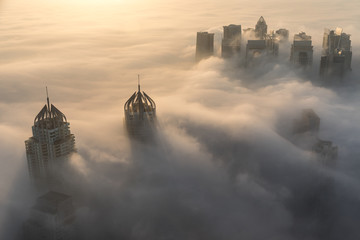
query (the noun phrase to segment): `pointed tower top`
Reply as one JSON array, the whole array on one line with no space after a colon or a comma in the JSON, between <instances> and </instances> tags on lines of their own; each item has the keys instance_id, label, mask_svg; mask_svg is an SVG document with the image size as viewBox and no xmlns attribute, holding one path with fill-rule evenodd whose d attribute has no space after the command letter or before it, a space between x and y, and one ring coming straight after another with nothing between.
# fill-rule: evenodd
<instances>
[{"instance_id":1,"label":"pointed tower top","mask_svg":"<svg viewBox=\"0 0 360 240\"><path fill-rule=\"evenodd\" d=\"M140 75L138 73L138 92L140 92Z\"/></svg>"},{"instance_id":2,"label":"pointed tower top","mask_svg":"<svg viewBox=\"0 0 360 240\"><path fill-rule=\"evenodd\" d=\"M49 102L48 89L46 85L46 89L47 101L48 110L50 111L50 106Z\"/></svg>"},{"instance_id":3,"label":"pointed tower top","mask_svg":"<svg viewBox=\"0 0 360 240\"><path fill-rule=\"evenodd\" d=\"M265 20L263 16L261 16L258 21L258 23L265 23Z\"/></svg>"}]
</instances>

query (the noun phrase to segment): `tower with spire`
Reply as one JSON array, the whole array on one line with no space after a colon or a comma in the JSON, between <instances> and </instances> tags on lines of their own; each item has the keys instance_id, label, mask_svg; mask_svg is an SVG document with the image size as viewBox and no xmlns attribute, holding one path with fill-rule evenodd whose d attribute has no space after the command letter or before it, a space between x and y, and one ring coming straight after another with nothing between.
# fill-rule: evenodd
<instances>
[{"instance_id":1,"label":"tower with spire","mask_svg":"<svg viewBox=\"0 0 360 240\"><path fill-rule=\"evenodd\" d=\"M58 177L59 169L63 163L67 161L70 156L75 150L75 138L73 134L71 134L69 126L70 124L67 120L65 115L52 104L50 104L47 88L46 87L47 98L47 102L34 119L34 124L32 127L33 136L25 141L27 161L30 177L37 188L50 187L54 184L57 184L59 180Z\"/></svg>"},{"instance_id":2,"label":"tower with spire","mask_svg":"<svg viewBox=\"0 0 360 240\"><path fill-rule=\"evenodd\" d=\"M125 127L128 134L131 138L138 140L148 140L153 134L155 126L156 120L156 105L152 98L145 93L146 92L141 92L140 85L140 79L138 75L138 91L133 93L133 95L128 99L124 105L124 116L125 114L124 123Z\"/></svg>"},{"instance_id":3,"label":"tower with spire","mask_svg":"<svg viewBox=\"0 0 360 240\"><path fill-rule=\"evenodd\" d=\"M265 19L261 16L258 21L255 27L255 36L260 39L262 40L266 38L267 30L267 25Z\"/></svg>"}]
</instances>

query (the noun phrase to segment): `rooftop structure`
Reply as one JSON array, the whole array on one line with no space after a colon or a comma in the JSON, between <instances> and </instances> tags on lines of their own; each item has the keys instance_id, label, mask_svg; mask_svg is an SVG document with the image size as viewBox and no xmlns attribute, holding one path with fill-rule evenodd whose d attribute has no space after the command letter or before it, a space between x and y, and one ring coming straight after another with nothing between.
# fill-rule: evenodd
<instances>
[{"instance_id":1,"label":"rooftop structure","mask_svg":"<svg viewBox=\"0 0 360 240\"><path fill-rule=\"evenodd\" d=\"M231 24L231 25L223 27L224 31L224 36L222 40L222 57L225 58L231 57L236 54L239 54L241 49L241 25L237 25Z\"/></svg>"},{"instance_id":2,"label":"rooftop structure","mask_svg":"<svg viewBox=\"0 0 360 240\"><path fill-rule=\"evenodd\" d=\"M313 61L313 48L311 38L312 37L305 34L307 33L303 32L298 33L300 34L295 34L293 43L291 47L291 51L290 60L294 65L297 65L305 67L307 66L311 66Z\"/></svg>"},{"instance_id":3,"label":"rooftop structure","mask_svg":"<svg viewBox=\"0 0 360 240\"><path fill-rule=\"evenodd\" d=\"M202 32L197 32L196 49L196 57L195 55L196 61L201 61L199 60L205 59L213 55L214 47L214 33Z\"/></svg>"},{"instance_id":4,"label":"rooftop structure","mask_svg":"<svg viewBox=\"0 0 360 240\"><path fill-rule=\"evenodd\" d=\"M141 92L140 88L140 84L138 84L138 91L133 94L126 102L124 106L124 113L125 117L124 122L128 135L134 139L141 140L147 140L152 137L155 126L156 118L156 104L145 92Z\"/></svg>"},{"instance_id":5,"label":"rooftop structure","mask_svg":"<svg viewBox=\"0 0 360 240\"><path fill-rule=\"evenodd\" d=\"M24 236L24 240L66 240L70 239L71 231L71 225L75 218L75 211L72 202L72 198L65 194L57 192L51 191L43 195L38 198L35 204L31 209L29 219L23 224Z\"/></svg>"},{"instance_id":6,"label":"rooftop structure","mask_svg":"<svg viewBox=\"0 0 360 240\"><path fill-rule=\"evenodd\" d=\"M323 40L323 50L321 58L320 69L320 74L323 76L329 75L342 76L346 72L351 70L351 65L352 55L350 35L342 32L344 31L340 28L336 28L336 30L331 30L325 29Z\"/></svg>"},{"instance_id":7,"label":"rooftop structure","mask_svg":"<svg viewBox=\"0 0 360 240\"><path fill-rule=\"evenodd\" d=\"M289 31L286 29L281 28L283 29L278 29L276 32L276 34L279 38L280 41L287 41L289 37Z\"/></svg>"},{"instance_id":8,"label":"rooftop structure","mask_svg":"<svg viewBox=\"0 0 360 240\"><path fill-rule=\"evenodd\" d=\"M261 16L258 21L255 27L255 36L259 39L264 39L266 38L267 30L267 25L265 19Z\"/></svg>"},{"instance_id":9,"label":"rooftop structure","mask_svg":"<svg viewBox=\"0 0 360 240\"><path fill-rule=\"evenodd\" d=\"M25 143L29 174L36 187L48 187L58 182L58 171L60 166L67 161L70 156L75 150L75 138L73 134L71 134L69 126L70 124L67 120L64 114L53 105L49 103L49 98L47 95L47 102L34 119L34 124L32 128L33 136L28 139Z\"/></svg>"},{"instance_id":10,"label":"rooftop structure","mask_svg":"<svg viewBox=\"0 0 360 240\"><path fill-rule=\"evenodd\" d=\"M246 39L250 40L254 40L256 39L255 34L255 29L253 28L245 28L247 29L243 29L243 34Z\"/></svg>"}]
</instances>

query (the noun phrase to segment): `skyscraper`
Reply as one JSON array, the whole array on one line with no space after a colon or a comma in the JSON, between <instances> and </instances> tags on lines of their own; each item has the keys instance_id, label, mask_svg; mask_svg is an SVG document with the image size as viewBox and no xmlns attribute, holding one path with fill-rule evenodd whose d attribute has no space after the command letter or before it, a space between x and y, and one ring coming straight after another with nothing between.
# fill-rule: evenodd
<instances>
[{"instance_id":1,"label":"skyscraper","mask_svg":"<svg viewBox=\"0 0 360 240\"><path fill-rule=\"evenodd\" d=\"M75 218L75 210L72 202L72 198L68 195L52 191L51 191L43 195L38 198L35 204L30 211L30 216L28 220L23 224L24 236L24 240L67 240L71 239L72 227L72 223Z\"/></svg>"},{"instance_id":2,"label":"skyscraper","mask_svg":"<svg viewBox=\"0 0 360 240\"><path fill-rule=\"evenodd\" d=\"M237 25L231 24L231 25L223 27L224 31L224 36L222 40L222 57L225 58L231 57L235 54L239 54L241 49L241 25Z\"/></svg>"},{"instance_id":3,"label":"skyscraper","mask_svg":"<svg viewBox=\"0 0 360 240\"><path fill-rule=\"evenodd\" d=\"M258 21L255 27L255 36L260 39L264 39L266 38L267 30L267 25L265 19L261 16Z\"/></svg>"},{"instance_id":4,"label":"skyscraper","mask_svg":"<svg viewBox=\"0 0 360 240\"><path fill-rule=\"evenodd\" d=\"M29 174L36 187L49 187L59 182L58 175L59 169L63 163L67 161L70 156L75 150L75 138L73 134L71 134L69 127L70 123L66 119L65 115L52 104L50 105L48 95L47 97L47 102L35 118L33 127L32 128L33 136L28 139L25 143Z\"/></svg>"},{"instance_id":5,"label":"skyscraper","mask_svg":"<svg viewBox=\"0 0 360 240\"><path fill-rule=\"evenodd\" d=\"M131 138L142 141L147 141L153 136L156 122L156 104L145 92L141 92L140 88L140 84L138 84L138 91L133 94L126 102L124 105L124 114L125 116L124 123L128 134Z\"/></svg>"},{"instance_id":6,"label":"skyscraper","mask_svg":"<svg viewBox=\"0 0 360 240\"><path fill-rule=\"evenodd\" d=\"M199 61L203 59L207 58L213 55L214 47L214 33L202 32L197 32L196 49L196 61Z\"/></svg>"},{"instance_id":7,"label":"skyscraper","mask_svg":"<svg viewBox=\"0 0 360 240\"><path fill-rule=\"evenodd\" d=\"M320 73L322 76L329 75L336 75L341 76L347 71L351 70L351 64L352 56L350 35L342 32L344 31L340 28L336 28L336 30L331 30L325 29L323 41L323 52L321 58L320 69Z\"/></svg>"},{"instance_id":8,"label":"skyscraper","mask_svg":"<svg viewBox=\"0 0 360 240\"><path fill-rule=\"evenodd\" d=\"M295 34L293 43L291 47L291 51L290 60L293 64L303 66L303 67L310 66L312 65L313 57L313 48L311 38L312 37L305 34L307 33L303 32L298 33L300 34Z\"/></svg>"}]
</instances>

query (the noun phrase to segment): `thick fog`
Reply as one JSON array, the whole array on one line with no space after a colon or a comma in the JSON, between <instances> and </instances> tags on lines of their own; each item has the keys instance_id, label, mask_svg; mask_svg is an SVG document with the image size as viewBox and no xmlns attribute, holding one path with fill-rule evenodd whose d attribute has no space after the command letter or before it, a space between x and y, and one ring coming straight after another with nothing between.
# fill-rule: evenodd
<instances>
[{"instance_id":1,"label":"thick fog","mask_svg":"<svg viewBox=\"0 0 360 240\"><path fill-rule=\"evenodd\" d=\"M49 88L50 101L66 115L76 139L77 153L72 156L69 169L64 173L76 206L75 239L272 239L276 240L359 239L358 223L360 219L360 125L359 96L360 30L358 24L360 3L356 1L222 1L168 1L82 0L48 1L2 0L0 4L0 233L0 239L21 239L22 222L28 217L28 212L38 196L31 188L28 174L24 142L32 135L31 128L35 117L46 102L45 85ZM312 36L314 48L314 67L305 72L289 65L290 42L281 46L278 59L264 62L256 68L240 68L237 59L224 60L220 58L222 26L241 23L243 29L254 26L261 15L265 17L269 29L289 28L291 41L296 33L303 31ZM141 75L141 88L156 102L158 123L156 139L152 144L140 144L129 141L123 127L123 105L137 88L137 74ZM325 84L318 76L322 40L324 28L333 29L338 26L351 35L353 56L352 71L340 81ZM312 108L321 119L319 137L333 142L340 151L335 167L327 167L320 163L313 152L299 148L290 141L292 124L305 108ZM195 64L195 43L197 30L215 32L215 56Z\"/></svg>"}]
</instances>

